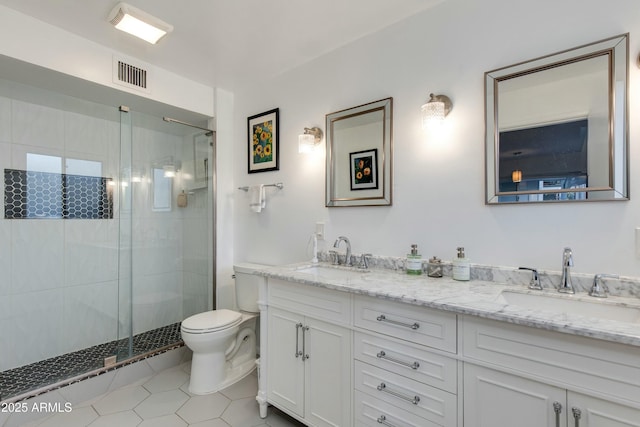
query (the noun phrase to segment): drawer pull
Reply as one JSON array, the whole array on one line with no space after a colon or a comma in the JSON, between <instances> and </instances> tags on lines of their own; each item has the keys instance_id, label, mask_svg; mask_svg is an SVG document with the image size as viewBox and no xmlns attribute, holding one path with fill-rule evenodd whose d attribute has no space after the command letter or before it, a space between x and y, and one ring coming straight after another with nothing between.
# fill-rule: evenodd
<instances>
[{"instance_id":1,"label":"drawer pull","mask_svg":"<svg viewBox=\"0 0 640 427\"><path fill-rule=\"evenodd\" d=\"M389 427L395 427L395 425L390 423L387 421L386 420L386 416L381 414L379 418L377 418L377 422L380 424L382 424Z\"/></svg>"},{"instance_id":2,"label":"drawer pull","mask_svg":"<svg viewBox=\"0 0 640 427\"><path fill-rule=\"evenodd\" d=\"M418 329L420 325L416 322L417 323L410 324L394 320L388 319L386 317L383 313L376 318L377 321L390 323L396 325L410 328L414 330Z\"/></svg>"},{"instance_id":3,"label":"drawer pull","mask_svg":"<svg viewBox=\"0 0 640 427\"><path fill-rule=\"evenodd\" d=\"M404 366L408 367L414 370L416 370L420 367L419 362L415 361L412 363L405 362L395 358L388 356L387 356L385 352L381 350L381 351L376 354L377 358L378 358L390 361L398 364Z\"/></svg>"},{"instance_id":4,"label":"drawer pull","mask_svg":"<svg viewBox=\"0 0 640 427\"><path fill-rule=\"evenodd\" d=\"M420 401L420 400L419 396L410 397L398 392L388 389L385 383L383 382L377 386L377 390L382 391L404 400L408 401L415 405L417 405Z\"/></svg>"},{"instance_id":5,"label":"drawer pull","mask_svg":"<svg viewBox=\"0 0 640 427\"><path fill-rule=\"evenodd\" d=\"M556 423L556 427L560 427L560 417L562 410L562 405L558 402L557 401L553 403L553 407L555 414Z\"/></svg>"}]
</instances>

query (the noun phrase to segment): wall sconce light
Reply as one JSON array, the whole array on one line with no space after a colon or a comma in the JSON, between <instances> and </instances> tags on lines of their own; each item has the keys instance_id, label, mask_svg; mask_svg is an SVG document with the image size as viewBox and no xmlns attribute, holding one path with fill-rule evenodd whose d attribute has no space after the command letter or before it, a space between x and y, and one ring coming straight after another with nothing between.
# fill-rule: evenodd
<instances>
[{"instance_id":1,"label":"wall sconce light","mask_svg":"<svg viewBox=\"0 0 640 427\"><path fill-rule=\"evenodd\" d=\"M512 182L516 183L520 183L522 180L522 171L518 169L512 171Z\"/></svg>"},{"instance_id":2,"label":"wall sconce light","mask_svg":"<svg viewBox=\"0 0 640 427\"><path fill-rule=\"evenodd\" d=\"M165 35L173 31L173 26L141 10L122 2L114 7L108 17L108 21L118 29L133 35L146 41L154 45Z\"/></svg>"},{"instance_id":3,"label":"wall sconce light","mask_svg":"<svg viewBox=\"0 0 640 427\"><path fill-rule=\"evenodd\" d=\"M519 156L523 153L521 151L517 151L513 153L513 154L516 160L516 169L512 171L512 175L511 175L513 184L514 183L520 183L522 180L522 170L519 169L518 160L517 161L518 157Z\"/></svg>"},{"instance_id":4,"label":"wall sconce light","mask_svg":"<svg viewBox=\"0 0 640 427\"><path fill-rule=\"evenodd\" d=\"M435 95L431 92L429 101L421 106L422 118L422 124L423 130L433 126L438 126L442 124L446 116L448 115L452 108L452 103L449 97L442 95Z\"/></svg>"},{"instance_id":5,"label":"wall sconce light","mask_svg":"<svg viewBox=\"0 0 640 427\"><path fill-rule=\"evenodd\" d=\"M144 168L132 167L131 170L131 182L134 183L140 183L143 181L145 173Z\"/></svg>"},{"instance_id":6,"label":"wall sconce light","mask_svg":"<svg viewBox=\"0 0 640 427\"><path fill-rule=\"evenodd\" d=\"M166 178L172 178L176 176L176 169L175 165L171 164L165 164L167 165L163 165L163 176Z\"/></svg>"},{"instance_id":7,"label":"wall sconce light","mask_svg":"<svg viewBox=\"0 0 640 427\"><path fill-rule=\"evenodd\" d=\"M298 140L298 153L310 153L316 150L322 139L323 133L321 129L317 127L311 128L304 128L304 133L299 135Z\"/></svg>"}]
</instances>

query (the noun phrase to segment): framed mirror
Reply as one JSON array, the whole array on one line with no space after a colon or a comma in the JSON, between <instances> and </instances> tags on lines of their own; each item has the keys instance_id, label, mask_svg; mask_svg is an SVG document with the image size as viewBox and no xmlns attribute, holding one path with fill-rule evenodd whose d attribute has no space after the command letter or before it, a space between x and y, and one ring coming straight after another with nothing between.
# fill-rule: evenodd
<instances>
[{"instance_id":1,"label":"framed mirror","mask_svg":"<svg viewBox=\"0 0 640 427\"><path fill-rule=\"evenodd\" d=\"M392 205L392 97L380 100L326 115L326 143L327 147L326 164L326 207L353 206L377 206Z\"/></svg>"},{"instance_id":2,"label":"framed mirror","mask_svg":"<svg viewBox=\"0 0 640 427\"><path fill-rule=\"evenodd\" d=\"M624 200L629 199L627 94L628 88L628 35L626 34L485 73L486 179L486 204L583 201Z\"/></svg>"}]
</instances>

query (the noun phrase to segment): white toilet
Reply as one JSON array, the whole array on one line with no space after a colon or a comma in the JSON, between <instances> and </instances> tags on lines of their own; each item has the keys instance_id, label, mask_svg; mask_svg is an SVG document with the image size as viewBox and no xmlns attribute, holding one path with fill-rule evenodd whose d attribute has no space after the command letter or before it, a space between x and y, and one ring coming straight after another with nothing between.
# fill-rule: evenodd
<instances>
[{"instance_id":1,"label":"white toilet","mask_svg":"<svg viewBox=\"0 0 640 427\"><path fill-rule=\"evenodd\" d=\"M235 266L235 287L237 304L240 312L227 309L221 309L200 313L189 317L182 322L181 327L182 338L186 346L193 351L189 389L191 393L198 395L213 393L238 381L252 372L256 366L256 327L259 310L257 302L259 285L266 279L251 274L252 264L241 264Z\"/></svg>"}]
</instances>

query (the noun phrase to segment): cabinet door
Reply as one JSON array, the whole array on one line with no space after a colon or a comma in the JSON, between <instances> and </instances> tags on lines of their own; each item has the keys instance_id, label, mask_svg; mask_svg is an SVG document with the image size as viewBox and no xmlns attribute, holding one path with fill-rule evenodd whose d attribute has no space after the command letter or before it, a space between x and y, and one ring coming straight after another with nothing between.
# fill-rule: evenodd
<instances>
[{"instance_id":1,"label":"cabinet door","mask_svg":"<svg viewBox=\"0 0 640 427\"><path fill-rule=\"evenodd\" d=\"M351 331L345 328L306 317L305 344L305 356L309 355L304 362L306 371L305 384L305 399L306 403L305 420L314 426L342 426L346 427L351 425Z\"/></svg>"},{"instance_id":2,"label":"cabinet door","mask_svg":"<svg viewBox=\"0 0 640 427\"><path fill-rule=\"evenodd\" d=\"M562 389L470 364L465 362L464 369L464 427L499 427L504 426L533 427L567 427L566 391ZM561 412L557 415L554 409L554 404L561 405Z\"/></svg>"},{"instance_id":3,"label":"cabinet door","mask_svg":"<svg viewBox=\"0 0 640 427\"><path fill-rule=\"evenodd\" d=\"M269 401L284 410L288 410L300 417L304 417L304 363L301 356L296 357L297 351L302 349L302 327L305 317L282 310L270 308L268 316L268 358L268 389L267 393Z\"/></svg>"},{"instance_id":4,"label":"cabinet door","mask_svg":"<svg viewBox=\"0 0 640 427\"><path fill-rule=\"evenodd\" d=\"M626 406L617 404L581 394L573 392L568 392L568 414L567 414L569 426L590 427L640 427L640 410ZM580 411L579 414L574 414L574 410ZM576 417L578 419L576 424Z\"/></svg>"}]
</instances>

